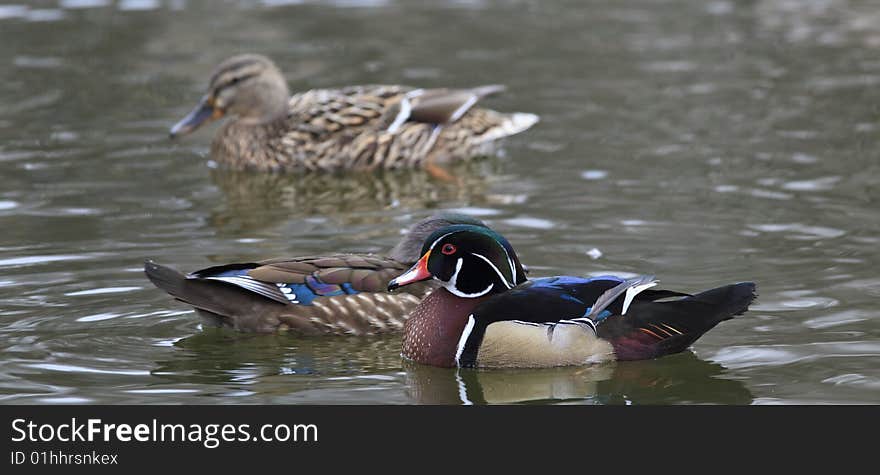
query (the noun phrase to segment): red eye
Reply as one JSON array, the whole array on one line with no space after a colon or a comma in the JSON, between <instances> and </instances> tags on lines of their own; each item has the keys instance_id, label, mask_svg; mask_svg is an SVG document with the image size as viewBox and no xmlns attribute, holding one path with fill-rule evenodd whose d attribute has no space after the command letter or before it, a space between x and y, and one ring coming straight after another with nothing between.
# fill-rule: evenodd
<instances>
[{"instance_id":1,"label":"red eye","mask_svg":"<svg viewBox=\"0 0 880 475\"><path fill-rule=\"evenodd\" d=\"M450 255L455 253L457 251L457 247L455 245L448 243L447 243L442 246L441 250L442 254L446 255Z\"/></svg>"}]
</instances>

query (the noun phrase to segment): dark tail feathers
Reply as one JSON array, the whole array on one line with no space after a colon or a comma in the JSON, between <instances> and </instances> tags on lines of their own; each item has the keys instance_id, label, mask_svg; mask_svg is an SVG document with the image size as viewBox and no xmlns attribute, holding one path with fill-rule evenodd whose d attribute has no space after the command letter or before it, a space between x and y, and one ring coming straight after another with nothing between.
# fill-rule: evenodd
<instances>
[{"instance_id":1,"label":"dark tail feathers","mask_svg":"<svg viewBox=\"0 0 880 475\"><path fill-rule=\"evenodd\" d=\"M146 275L151 282L159 288L180 299L185 294L186 278L183 274L171 268L157 264L150 260L144 262L144 270Z\"/></svg>"},{"instance_id":2,"label":"dark tail feathers","mask_svg":"<svg viewBox=\"0 0 880 475\"><path fill-rule=\"evenodd\" d=\"M721 322L732 318L745 312L756 296L756 285L751 282L743 282L713 289L691 296L669 301L647 301L636 298L626 315L610 317L597 328L598 336L610 342L613 346L618 360L648 359L683 351L705 333Z\"/></svg>"},{"instance_id":3,"label":"dark tail feathers","mask_svg":"<svg viewBox=\"0 0 880 475\"><path fill-rule=\"evenodd\" d=\"M177 299L203 311L208 312L217 318L235 318L242 315L256 314L267 306L273 307L280 305L266 299L255 299L252 293L230 285L220 282L189 278L174 269L160 265L149 260L145 262L144 271L151 282Z\"/></svg>"}]
</instances>

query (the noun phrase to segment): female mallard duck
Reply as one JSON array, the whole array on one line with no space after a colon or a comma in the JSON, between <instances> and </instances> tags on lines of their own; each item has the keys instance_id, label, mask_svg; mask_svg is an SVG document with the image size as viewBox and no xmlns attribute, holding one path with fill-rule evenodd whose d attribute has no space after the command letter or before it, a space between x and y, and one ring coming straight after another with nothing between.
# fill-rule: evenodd
<instances>
[{"instance_id":1,"label":"female mallard duck","mask_svg":"<svg viewBox=\"0 0 880 475\"><path fill-rule=\"evenodd\" d=\"M212 74L207 93L193 111L170 129L171 138L190 133L203 124L229 115L234 118L223 126L212 142L211 153L213 159L226 166L236 169L254 169L263 171L356 170L432 167L437 164L488 154L495 140L524 131L538 121L537 115L523 113L504 114L492 110L472 107L483 97L503 90L503 86L487 86L470 89L417 89L396 85L353 86L340 89L309 90L291 97L284 77L272 61L261 55L247 54L232 57L222 62Z\"/></svg>"},{"instance_id":2,"label":"female mallard duck","mask_svg":"<svg viewBox=\"0 0 880 475\"><path fill-rule=\"evenodd\" d=\"M652 275L628 279L611 276L588 278L564 276L527 280L514 250L503 237L487 228L463 224L436 230L425 242L420 260L407 271L390 282L389 290L434 278L442 285L422 300L405 324L403 340L403 356L423 364L448 367L542 367L580 365L616 360L648 359L682 351L719 322L745 312L755 297L755 284L747 282L724 286L694 295L662 290L647 290L657 284Z\"/></svg>"},{"instance_id":3,"label":"female mallard duck","mask_svg":"<svg viewBox=\"0 0 880 475\"><path fill-rule=\"evenodd\" d=\"M145 263L145 274L156 286L195 308L207 323L247 332L271 332L287 330L307 335L330 334L362 335L400 331L408 314L435 285L414 286L410 292L390 295L386 289L390 280L417 260L420 247L425 238L436 230L457 223L465 223L476 228L486 226L481 221L465 215L448 213L431 216L413 225L406 236L385 256L366 254L343 254L277 259L251 263L236 263L211 267L184 275L175 270L149 261Z\"/></svg>"}]
</instances>

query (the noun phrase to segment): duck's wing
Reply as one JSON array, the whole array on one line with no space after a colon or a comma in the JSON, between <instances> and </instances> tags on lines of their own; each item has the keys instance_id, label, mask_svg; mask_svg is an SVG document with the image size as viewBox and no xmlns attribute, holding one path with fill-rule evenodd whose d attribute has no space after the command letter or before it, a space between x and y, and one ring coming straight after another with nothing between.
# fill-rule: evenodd
<instances>
[{"instance_id":1,"label":"duck's wing","mask_svg":"<svg viewBox=\"0 0 880 475\"><path fill-rule=\"evenodd\" d=\"M234 285L280 303L310 305L316 297L327 297L364 292L385 292L389 281L407 267L403 264L389 258L372 255L338 254L329 256L309 256L273 259L252 263L237 263L211 267L191 273L187 278L219 281Z\"/></svg>"},{"instance_id":2,"label":"duck's wing","mask_svg":"<svg viewBox=\"0 0 880 475\"><path fill-rule=\"evenodd\" d=\"M396 110L389 112L391 108L395 107L412 88L398 85L359 85L336 89L314 89L293 95L289 101L288 130L285 139L291 143L309 143L317 139L326 140L329 134L342 134L346 136L355 136L367 130L375 130L387 124L389 115L394 115Z\"/></svg>"},{"instance_id":3,"label":"duck's wing","mask_svg":"<svg viewBox=\"0 0 880 475\"><path fill-rule=\"evenodd\" d=\"M594 322L587 317L592 303L607 291L620 284L622 279L611 277L594 279L570 277L552 277L529 281L506 292L497 295L478 306L470 317L457 347L456 362L461 367L537 367L575 365L607 360L611 354L611 347L596 338Z\"/></svg>"},{"instance_id":4,"label":"duck's wing","mask_svg":"<svg viewBox=\"0 0 880 475\"><path fill-rule=\"evenodd\" d=\"M681 296L688 295L664 290L658 291L648 291L658 283L653 277L648 275L627 279L609 275L590 278L565 276L536 279L528 282L495 297L480 307L480 317L488 322L499 320L513 320L536 324L551 324L569 321L576 321L594 327L603 319L612 314L625 314L627 309L635 299L652 301L670 296Z\"/></svg>"},{"instance_id":5,"label":"duck's wing","mask_svg":"<svg viewBox=\"0 0 880 475\"><path fill-rule=\"evenodd\" d=\"M365 85L334 89L316 89L296 94L290 98L288 118L275 146L284 151L285 156L295 157L306 170L333 170L343 168L360 170L422 166L429 158L443 162L490 153L493 141L525 131L540 120L536 115L527 113L501 113L488 109L474 107L482 97L504 90L503 86L491 85L465 89L416 89L400 85Z\"/></svg>"},{"instance_id":6,"label":"duck's wing","mask_svg":"<svg viewBox=\"0 0 880 475\"><path fill-rule=\"evenodd\" d=\"M361 126L385 126L389 132L396 132L404 122L414 122L439 125L455 122L484 97L504 91L506 87L502 85L490 85L461 89L440 88L428 89L417 89L401 85L359 85L336 89L314 89L292 96L289 105L290 124L295 130L319 134L332 133L342 130L352 130Z\"/></svg>"},{"instance_id":7,"label":"duck's wing","mask_svg":"<svg viewBox=\"0 0 880 475\"><path fill-rule=\"evenodd\" d=\"M504 91L506 87L502 85L488 85L467 89L449 89L445 88L431 89L414 89L403 95L399 102L393 104L389 115L393 115L394 119L388 127L388 131L394 133L407 121L441 125L455 122L471 109L478 101L484 97Z\"/></svg>"},{"instance_id":8,"label":"duck's wing","mask_svg":"<svg viewBox=\"0 0 880 475\"><path fill-rule=\"evenodd\" d=\"M685 295L676 292L647 290L657 284L652 275L628 279L612 276L585 278L565 276L533 280L495 297L476 308L459 346L459 364L465 366L557 366L598 362L612 358L612 346L597 337L597 330L604 320L614 315L625 315L634 301L652 301L667 297Z\"/></svg>"}]
</instances>

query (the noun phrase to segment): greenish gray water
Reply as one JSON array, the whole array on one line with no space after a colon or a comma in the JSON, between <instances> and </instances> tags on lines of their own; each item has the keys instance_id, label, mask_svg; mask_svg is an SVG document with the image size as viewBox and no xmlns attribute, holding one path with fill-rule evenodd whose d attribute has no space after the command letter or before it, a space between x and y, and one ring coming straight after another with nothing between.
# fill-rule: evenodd
<instances>
[{"instance_id":1,"label":"greenish gray water","mask_svg":"<svg viewBox=\"0 0 880 475\"><path fill-rule=\"evenodd\" d=\"M869 3L834 1L464 1L422 4L386 0L319 2L64 0L0 5L0 401L4 403L401 403L545 402L667 404L880 403L880 375L878 243L880 239L878 128L880 96L880 20ZM690 292L739 280L756 280L761 297L750 313L711 330L689 352L656 360L589 368L463 373L402 363L398 338L299 338L201 330L193 312L150 285L141 272L145 257L188 270L226 262L344 250L379 252L392 246L406 225L441 208L477 214L508 237L534 274L655 273L666 287ZM396 82L427 87L506 83L510 91L486 102L496 110L538 112L543 122L506 143L504 156L466 168L462 184L443 184L417 172L364 177L288 177L232 173L210 168L206 151L215 126L172 144L166 130L196 102L215 63L244 50L265 53L281 64L294 90L359 83Z\"/></svg>"}]
</instances>

